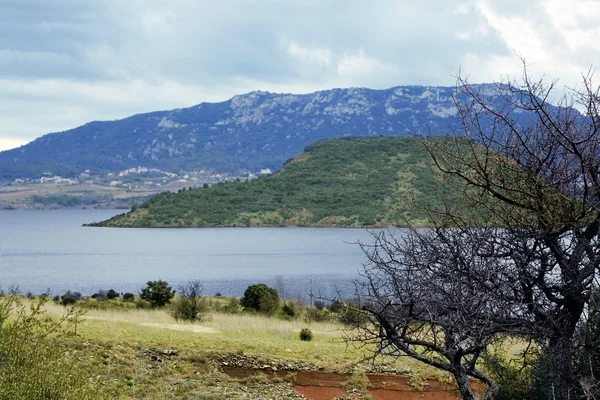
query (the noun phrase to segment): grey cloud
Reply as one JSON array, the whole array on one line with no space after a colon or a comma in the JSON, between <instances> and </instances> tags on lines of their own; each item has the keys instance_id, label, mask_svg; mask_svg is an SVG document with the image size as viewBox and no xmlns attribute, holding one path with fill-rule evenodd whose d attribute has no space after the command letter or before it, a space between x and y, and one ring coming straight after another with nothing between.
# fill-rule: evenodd
<instances>
[{"instance_id":1,"label":"grey cloud","mask_svg":"<svg viewBox=\"0 0 600 400\"><path fill-rule=\"evenodd\" d=\"M17 83L51 80L60 82L32 93L0 92L0 103L17 115L14 110L29 103L30 111L44 120L35 122L40 135L47 132L41 126L66 129L93 119L122 117L136 112L190 105L254 89L290 91L306 91L340 86L387 87L403 84L451 85L467 54L473 54L485 61L497 57L514 57L513 50L478 9L474 1L421 0L417 2L394 0L255 0L202 1L188 0L93 0L0 0L0 77ZM548 20L539 0L496 0L487 3L494 14L504 17L519 17L531 22L542 35L544 46L560 55L585 64L591 55L570 50L561 34ZM130 99L114 104L121 91L135 90L139 86L144 88L139 94L127 92ZM60 89L62 81L78 83L86 87L79 89ZM91 93L109 87L110 95ZM9 123L2 130L22 129ZM188 90L179 97L175 92L182 87ZM482 74L492 80L500 77ZM168 84L177 88L163 88ZM55 114L66 116L60 120Z\"/></svg>"},{"instance_id":2,"label":"grey cloud","mask_svg":"<svg viewBox=\"0 0 600 400\"><path fill-rule=\"evenodd\" d=\"M280 83L290 79L298 81L306 78L324 81L336 75L335 65L318 69L319 75L306 73L286 51L285 43L295 43L309 48L318 47L330 50L338 62L341 57L363 50L366 55L386 64L399 66L398 72L407 76L390 77L387 84L405 83L416 77L427 80L427 65L437 65L448 70L456 70L463 51L502 53L508 51L497 38L489 37L465 41L457 38L455 33L484 22L476 15L449 15L446 1L424 1L418 7L409 2L379 1L372 2L335 0L323 2L236 1L218 2L173 1L168 3L150 2L80 2L63 0L56 2L33 1L26 4L14 1L0 19L1 33L0 48L12 50L12 59L3 63L2 75L29 77L64 77L98 79L166 78L197 83L231 77L242 77ZM16 55L16 51L29 53L30 63L25 62ZM407 63L418 73L408 74ZM146 17L151 24L143 24Z\"/></svg>"}]
</instances>

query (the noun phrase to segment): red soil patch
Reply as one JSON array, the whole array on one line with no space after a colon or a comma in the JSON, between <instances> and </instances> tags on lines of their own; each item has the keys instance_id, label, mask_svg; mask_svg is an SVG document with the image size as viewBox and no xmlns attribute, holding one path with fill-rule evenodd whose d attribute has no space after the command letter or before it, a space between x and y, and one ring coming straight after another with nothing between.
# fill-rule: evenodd
<instances>
[{"instance_id":1,"label":"red soil patch","mask_svg":"<svg viewBox=\"0 0 600 400\"><path fill-rule=\"evenodd\" d=\"M375 389L368 392L374 400L455 400L460 399L460 396L452 392L444 391L414 391L410 392L404 391L399 391L380 389ZM312 400L325 400L324 398L316 398ZM329 398L326 400L331 400L333 398Z\"/></svg>"},{"instance_id":2,"label":"red soil patch","mask_svg":"<svg viewBox=\"0 0 600 400\"><path fill-rule=\"evenodd\" d=\"M293 371L295 372L277 370L275 371L270 368L259 370L224 366L222 371L234 379L246 379L261 372L271 379L275 377L283 378L289 376L294 376L291 380L296 391L311 400L331 400L336 397L346 397L350 396L343 386L350 378L350 374L313 371ZM367 392L376 400L455 400L460 399L459 393L452 387L436 381L428 381L420 391L408 384L408 378L399 375L367 374L371 389Z\"/></svg>"},{"instance_id":3,"label":"red soil patch","mask_svg":"<svg viewBox=\"0 0 600 400\"><path fill-rule=\"evenodd\" d=\"M303 395L306 399L317 400L330 400L336 397L345 397L349 396L346 390L338 387L308 386L294 386L294 389L299 393Z\"/></svg>"}]
</instances>

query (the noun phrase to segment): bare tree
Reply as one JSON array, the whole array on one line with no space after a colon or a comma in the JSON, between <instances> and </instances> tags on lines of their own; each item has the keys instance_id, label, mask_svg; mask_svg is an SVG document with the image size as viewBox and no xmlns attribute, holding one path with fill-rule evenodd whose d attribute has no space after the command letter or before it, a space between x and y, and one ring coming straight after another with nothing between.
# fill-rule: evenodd
<instances>
[{"instance_id":1,"label":"bare tree","mask_svg":"<svg viewBox=\"0 0 600 400\"><path fill-rule=\"evenodd\" d=\"M201 280L190 280L184 285L180 285L178 288L179 298L173 310L173 314L176 318L186 320L202 320L207 310L206 300L202 295L203 284L202 284Z\"/></svg>"},{"instance_id":2,"label":"bare tree","mask_svg":"<svg viewBox=\"0 0 600 400\"><path fill-rule=\"evenodd\" d=\"M473 377L488 385L487 398L495 397L498 385L477 368L477 360L494 340L504 334L534 339L546 349L549 359L549 399L573 399L580 391L582 378L575 375L572 369L577 329L586 313L597 274L600 270L600 139L598 109L600 105L599 90L592 85L592 73L583 76L581 88L566 90L553 106L550 102L557 84L531 80L525 64L521 83L511 81L490 86L471 85L466 78L459 77L455 102L463 127L447 141L422 139L437 167L449 177L465 185L462 205L446 204L445 209L432 211L433 229L411 230L403 239L379 234L372 245L362 246L369 259L363 272L367 283L360 291L376 324L365 336L379 341L381 351L410 356L452 373L465 400L475 398L466 384L466 378ZM477 210L465 217L465 209Z\"/></svg>"},{"instance_id":3,"label":"bare tree","mask_svg":"<svg viewBox=\"0 0 600 400\"><path fill-rule=\"evenodd\" d=\"M285 300L285 283L283 275L276 275L275 278L275 288L277 291L279 295L280 299Z\"/></svg>"}]
</instances>

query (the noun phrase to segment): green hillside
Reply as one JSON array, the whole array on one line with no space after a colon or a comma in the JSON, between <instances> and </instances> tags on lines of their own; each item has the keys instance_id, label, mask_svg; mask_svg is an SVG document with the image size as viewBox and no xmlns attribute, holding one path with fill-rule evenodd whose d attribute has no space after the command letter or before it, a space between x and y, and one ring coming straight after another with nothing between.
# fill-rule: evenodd
<instances>
[{"instance_id":1,"label":"green hillside","mask_svg":"<svg viewBox=\"0 0 600 400\"><path fill-rule=\"evenodd\" d=\"M287 163L277 174L243 182L222 183L203 189L184 190L177 193L162 193L129 212L92 226L127 227L210 227L233 226L312 226L383 227L405 225L407 220L414 224L426 224L427 220L422 208L422 204L437 205L442 193L445 197L456 195L451 186L438 184L438 176L432 172L431 161L423 145L411 138L373 137L323 140L308 146L303 153Z\"/></svg>"}]
</instances>

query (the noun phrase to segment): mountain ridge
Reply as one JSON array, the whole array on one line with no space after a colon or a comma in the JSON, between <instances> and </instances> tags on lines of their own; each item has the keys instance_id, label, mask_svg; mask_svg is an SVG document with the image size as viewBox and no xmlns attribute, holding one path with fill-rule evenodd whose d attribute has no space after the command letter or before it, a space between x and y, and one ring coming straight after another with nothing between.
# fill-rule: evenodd
<instances>
[{"instance_id":1,"label":"mountain ridge","mask_svg":"<svg viewBox=\"0 0 600 400\"><path fill-rule=\"evenodd\" d=\"M46 172L63 176L74 176L90 168L94 174L121 170L141 165L169 170L206 170L232 173L258 170L262 168L278 169L288 159L316 140L344 136L401 136L409 134L443 133L459 126L452 97L457 87L409 85L384 89L354 88L339 88L304 94L281 94L255 90L218 103L204 102L190 107L144 113L113 121L93 121L66 131L47 134L20 148L0 152L0 179L38 176ZM493 84L475 85L482 90L491 89Z\"/></svg>"}]
</instances>

